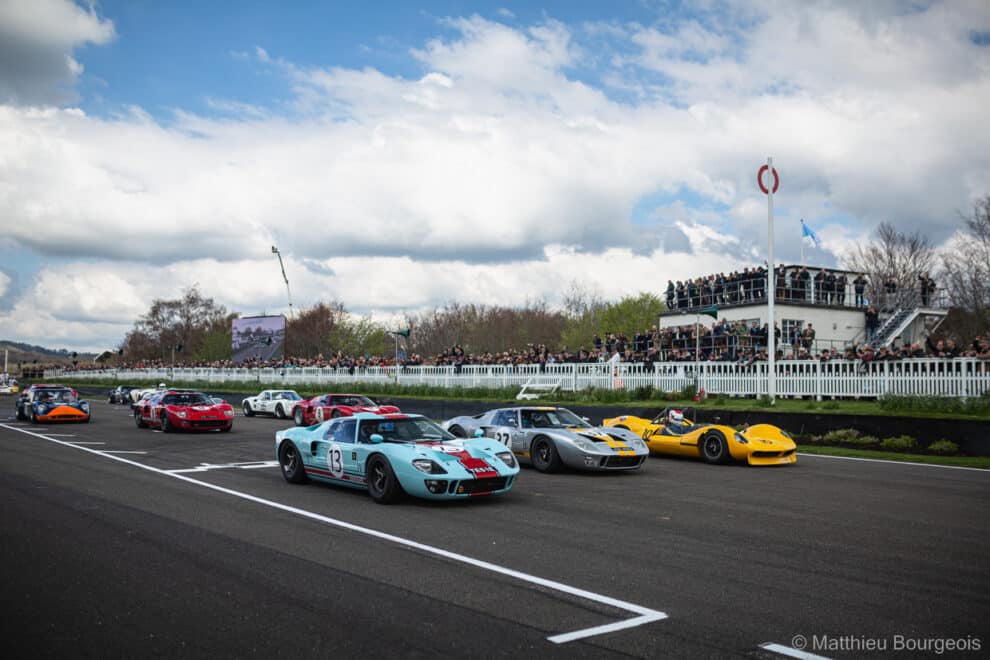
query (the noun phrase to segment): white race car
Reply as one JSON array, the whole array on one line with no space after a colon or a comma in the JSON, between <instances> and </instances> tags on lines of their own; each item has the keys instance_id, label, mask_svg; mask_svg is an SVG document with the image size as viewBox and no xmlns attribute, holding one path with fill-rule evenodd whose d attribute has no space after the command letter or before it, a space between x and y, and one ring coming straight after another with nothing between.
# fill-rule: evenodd
<instances>
[{"instance_id":1,"label":"white race car","mask_svg":"<svg viewBox=\"0 0 990 660\"><path fill-rule=\"evenodd\" d=\"M253 397L245 398L242 403L243 414L248 417L258 414L270 414L280 419L292 417L293 409L297 402L303 399L295 390L266 390Z\"/></svg>"}]
</instances>

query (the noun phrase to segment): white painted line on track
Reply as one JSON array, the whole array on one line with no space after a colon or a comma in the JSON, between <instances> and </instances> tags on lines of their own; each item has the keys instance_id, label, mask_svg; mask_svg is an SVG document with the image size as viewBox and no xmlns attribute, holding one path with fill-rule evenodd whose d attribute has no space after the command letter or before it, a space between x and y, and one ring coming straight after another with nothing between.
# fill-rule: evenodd
<instances>
[{"instance_id":1,"label":"white painted line on track","mask_svg":"<svg viewBox=\"0 0 990 660\"><path fill-rule=\"evenodd\" d=\"M779 654L803 660L830 660L829 658L779 644L769 642L760 645L760 648Z\"/></svg>"},{"instance_id":2,"label":"white painted line on track","mask_svg":"<svg viewBox=\"0 0 990 660\"><path fill-rule=\"evenodd\" d=\"M103 442L80 441L79 441L72 441L68 444L77 445L103 445L107 443Z\"/></svg>"},{"instance_id":3,"label":"white painted line on track","mask_svg":"<svg viewBox=\"0 0 990 660\"><path fill-rule=\"evenodd\" d=\"M811 458L833 459L866 462L881 463L922 467L929 468L953 469L958 470L983 472L990 475L990 470L982 468L976 468L972 467L922 463L881 459L827 455L821 454L810 454L798 452L798 455Z\"/></svg>"},{"instance_id":4,"label":"white painted line on track","mask_svg":"<svg viewBox=\"0 0 990 660\"><path fill-rule=\"evenodd\" d=\"M129 454L144 455L148 453L145 451L138 451L116 450L90 450L95 453L104 454ZM76 444L67 442L66 444L70 446L76 446ZM84 447L76 447L82 449L87 449Z\"/></svg>"},{"instance_id":5,"label":"white painted line on track","mask_svg":"<svg viewBox=\"0 0 990 660\"><path fill-rule=\"evenodd\" d=\"M279 466L277 461L263 461L259 462L218 464L201 463L200 467L166 470L170 474L175 474L203 472L220 469L253 469L273 467Z\"/></svg>"},{"instance_id":6,"label":"white painted line on track","mask_svg":"<svg viewBox=\"0 0 990 660\"><path fill-rule=\"evenodd\" d=\"M76 437L76 434L63 434L51 433L47 435L49 435L53 437Z\"/></svg>"},{"instance_id":7,"label":"white painted line on track","mask_svg":"<svg viewBox=\"0 0 990 660\"><path fill-rule=\"evenodd\" d=\"M548 641L559 644L638 626L668 618L666 613L607 596L536 576L464 555L344 521L269 500L253 495L150 466L115 455L108 451L92 449L21 428L0 423L0 427L41 438L51 442L110 459L148 471L293 514L343 529L383 540L477 568L517 579L524 582L639 615L625 620L548 637Z\"/></svg>"}]
</instances>

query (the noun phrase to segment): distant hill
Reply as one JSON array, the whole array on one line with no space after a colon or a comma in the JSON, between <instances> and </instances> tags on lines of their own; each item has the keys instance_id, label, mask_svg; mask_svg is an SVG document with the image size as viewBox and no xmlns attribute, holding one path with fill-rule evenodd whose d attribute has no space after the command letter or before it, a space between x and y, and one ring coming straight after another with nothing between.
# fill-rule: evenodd
<instances>
[{"instance_id":1,"label":"distant hill","mask_svg":"<svg viewBox=\"0 0 990 660\"><path fill-rule=\"evenodd\" d=\"M40 346L5 340L0 340L0 369L3 369L3 352L7 350L7 361L9 370L15 373L18 369L18 365L49 364L71 364L74 360L81 361L91 361L96 357L96 353L78 353L74 358L70 349L51 349Z\"/></svg>"}]
</instances>

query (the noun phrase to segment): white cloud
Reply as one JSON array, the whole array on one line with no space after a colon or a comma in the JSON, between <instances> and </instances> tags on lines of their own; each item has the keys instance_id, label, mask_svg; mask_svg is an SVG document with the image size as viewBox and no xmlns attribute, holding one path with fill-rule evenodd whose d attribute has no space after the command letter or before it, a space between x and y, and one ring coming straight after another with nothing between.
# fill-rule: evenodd
<instances>
[{"instance_id":1,"label":"white cloud","mask_svg":"<svg viewBox=\"0 0 990 660\"><path fill-rule=\"evenodd\" d=\"M990 139L983 115L990 102L990 56L968 36L987 22L971 5L952 3L906 13L876 11L865 16L839 3L746 8L747 30L705 19L660 29L635 26L590 26L580 33L554 20L520 29L474 17L448 20L458 37L432 40L411 55L423 68L422 75L406 80L371 69L301 68L261 49L236 55L287 75L296 89L294 113L289 116L226 99L210 101L223 118L178 114L174 123L159 123L138 107L117 118L96 118L73 109L0 107L0 216L9 220L4 241L43 255L87 258L87 263L43 269L0 323L0 336L39 337L71 327L81 341L114 344L154 297L173 297L194 283L230 309L248 314L285 310L285 291L269 246L280 245L298 308L332 297L358 313L395 314L456 300L503 304L550 299L570 280L582 281L609 298L663 286L667 280L741 268L766 258L766 198L756 190L755 171L770 153L782 177L776 231L779 260L798 260L801 216L810 221L833 256L868 234L880 220L926 231L938 243L958 225L956 212L990 190ZM599 73L633 92L634 101L618 100L571 72L598 58L579 38L586 33L622 42L625 52ZM632 210L654 194L660 198L639 225L631 223ZM671 198L684 190L700 204Z\"/></svg>"},{"instance_id":2,"label":"white cloud","mask_svg":"<svg viewBox=\"0 0 990 660\"><path fill-rule=\"evenodd\" d=\"M70 0L33 0L26 2L15 0L0 0L0 102L27 104L62 102L73 96L68 90L83 71L83 66L72 57L72 50L87 43L104 44L115 38L114 23L98 16L92 5L85 10Z\"/></svg>"}]
</instances>

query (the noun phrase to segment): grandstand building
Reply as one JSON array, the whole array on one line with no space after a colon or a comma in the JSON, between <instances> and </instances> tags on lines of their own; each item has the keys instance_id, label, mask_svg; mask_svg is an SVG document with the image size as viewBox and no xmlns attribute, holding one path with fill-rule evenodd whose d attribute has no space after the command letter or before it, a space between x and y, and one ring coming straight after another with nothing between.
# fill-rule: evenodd
<instances>
[{"instance_id":1,"label":"grandstand building","mask_svg":"<svg viewBox=\"0 0 990 660\"><path fill-rule=\"evenodd\" d=\"M933 296L924 295L916 288L891 291L871 283L867 285L863 296L858 300L853 283L859 274L851 271L809 266L803 268L809 275L805 278L791 276L801 272L802 266L791 264L783 266L787 276L775 286L775 318L781 333L781 344L788 344L790 338L811 324L815 332L814 350L830 349L837 350L869 343L875 346L889 345L896 340L897 345L925 342L947 315L947 302L943 292ZM701 325L708 327L723 320L731 324L741 321L749 326L764 326L769 320L767 291L770 285L765 278L760 284L752 280L731 286L732 290L702 287L696 296L688 299L675 299L675 306L659 315L660 330L694 325L699 315ZM873 340L869 342L865 311L872 305L879 314L879 325ZM819 273L845 276L847 281L843 293L828 287ZM717 322L705 315L706 311L710 314L717 307Z\"/></svg>"}]
</instances>

